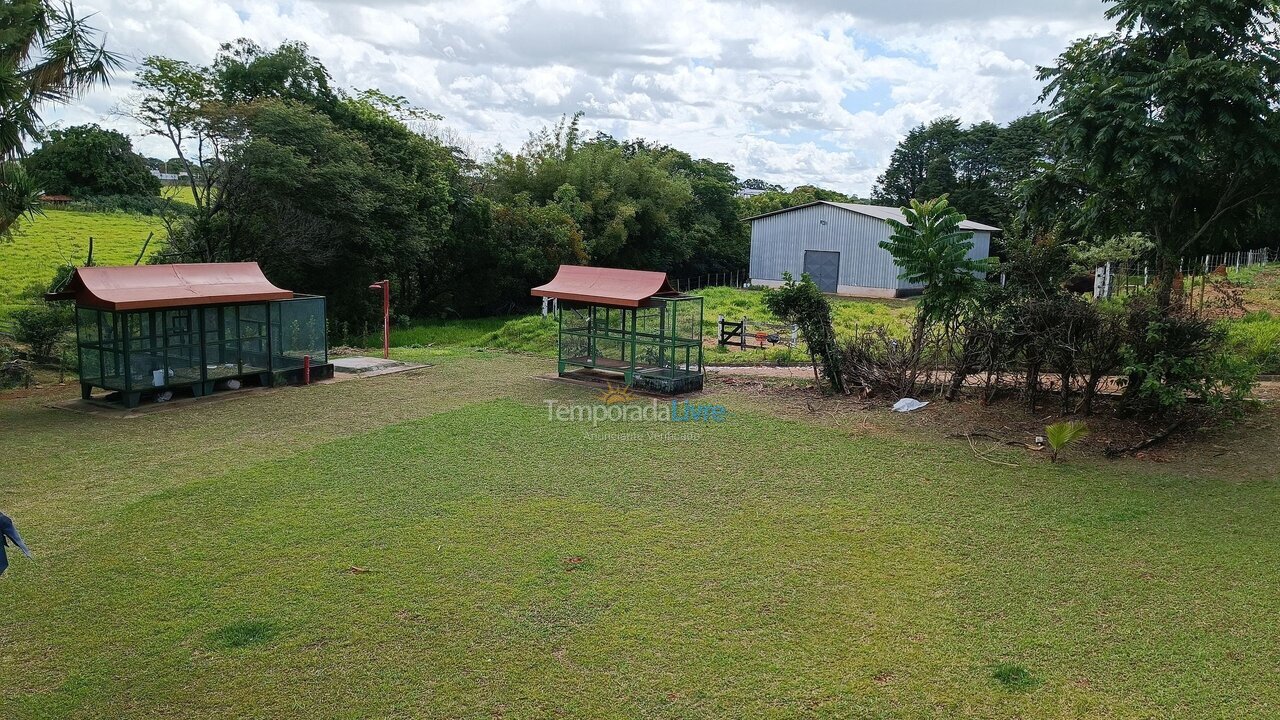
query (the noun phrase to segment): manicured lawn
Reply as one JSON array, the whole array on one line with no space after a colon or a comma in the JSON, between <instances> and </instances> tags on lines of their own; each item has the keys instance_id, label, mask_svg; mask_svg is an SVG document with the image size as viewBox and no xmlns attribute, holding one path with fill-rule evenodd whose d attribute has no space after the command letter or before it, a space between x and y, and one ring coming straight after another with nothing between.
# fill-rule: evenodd
<instances>
[{"instance_id":1,"label":"manicured lawn","mask_svg":"<svg viewBox=\"0 0 1280 720\"><path fill-rule=\"evenodd\" d=\"M21 293L31 284L48 284L59 265L67 262L80 265L85 262L90 236L94 237L94 261L99 265L133 264L150 232L156 232L148 248L148 253L161 249L165 235L163 225L158 218L121 213L97 213L47 209L44 215L32 220L23 220L11 241L0 242L0 304L17 302Z\"/></svg>"},{"instance_id":2,"label":"manicured lawn","mask_svg":"<svg viewBox=\"0 0 1280 720\"><path fill-rule=\"evenodd\" d=\"M591 439L581 424L549 421L543 400L593 402L590 390L534 379L552 368L541 358L462 350L409 350L403 356L436 363L419 373L260 393L122 419L81 415L43 405L75 389L0 395L0 447L7 449L0 506L17 520L38 561L16 557L0 584L0 718L410 717L475 718L610 717L993 717L1275 717L1280 710L1275 619L1280 611L1280 496L1269 452L1277 440L1275 415L1255 417L1244 441L1216 435L1187 456L1110 461L1077 452L1059 466L1011 449L994 450L991 463L922 423L932 415L895 416L797 393L753 393L714 383L704 401L725 403L728 420L648 442Z\"/></svg>"}]
</instances>

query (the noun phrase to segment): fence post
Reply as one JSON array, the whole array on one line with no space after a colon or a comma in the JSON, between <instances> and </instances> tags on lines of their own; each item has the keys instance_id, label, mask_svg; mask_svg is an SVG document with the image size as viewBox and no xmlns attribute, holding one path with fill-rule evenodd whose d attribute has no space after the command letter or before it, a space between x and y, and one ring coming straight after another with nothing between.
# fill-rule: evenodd
<instances>
[{"instance_id":1,"label":"fence post","mask_svg":"<svg viewBox=\"0 0 1280 720\"><path fill-rule=\"evenodd\" d=\"M719 314L717 322L717 342L719 347L724 347L724 316Z\"/></svg>"},{"instance_id":2,"label":"fence post","mask_svg":"<svg viewBox=\"0 0 1280 720\"><path fill-rule=\"evenodd\" d=\"M744 351L746 348L746 344L747 324L748 318L743 315L740 336L740 346Z\"/></svg>"},{"instance_id":3,"label":"fence post","mask_svg":"<svg viewBox=\"0 0 1280 720\"><path fill-rule=\"evenodd\" d=\"M791 326L791 346L793 349L798 346L798 325L794 323Z\"/></svg>"}]
</instances>

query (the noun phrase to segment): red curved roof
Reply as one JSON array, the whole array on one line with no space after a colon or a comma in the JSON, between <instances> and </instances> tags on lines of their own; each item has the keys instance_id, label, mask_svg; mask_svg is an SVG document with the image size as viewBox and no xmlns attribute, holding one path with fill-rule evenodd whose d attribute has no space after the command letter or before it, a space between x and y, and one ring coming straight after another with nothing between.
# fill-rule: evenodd
<instances>
[{"instance_id":1,"label":"red curved roof","mask_svg":"<svg viewBox=\"0 0 1280 720\"><path fill-rule=\"evenodd\" d=\"M294 293L275 286L266 278L256 262L221 263L86 267L76 268L63 291L47 295L47 299L74 299L77 305L108 310L139 310L290 299Z\"/></svg>"},{"instance_id":2,"label":"red curved roof","mask_svg":"<svg viewBox=\"0 0 1280 720\"><path fill-rule=\"evenodd\" d=\"M531 290L530 295L619 307L641 307L650 298L656 296L669 296L678 294L669 284L665 273L660 272L568 265L561 265L553 279L548 283Z\"/></svg>"}]
</instances>

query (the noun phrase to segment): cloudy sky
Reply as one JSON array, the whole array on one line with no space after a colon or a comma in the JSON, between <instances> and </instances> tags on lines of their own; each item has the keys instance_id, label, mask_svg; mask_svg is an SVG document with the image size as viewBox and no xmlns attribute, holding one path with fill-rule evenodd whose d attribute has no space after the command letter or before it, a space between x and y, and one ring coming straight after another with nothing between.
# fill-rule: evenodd
<instances>
[{"instance_id":1,"label":"cloudy sky","mask_svg":"<svg viewBox=\"0 0 1280 720\"><path fill-rule=\"evenodd\" d=\"M470 137L479 155L498 145L517 149L530 132L581 109L587 130L603 130L617 137L647 137L734 165L740 177L756 177L787 186L808 182L865 195L900 137L912 126L948 113L968 122L1008 121L1031 109L1039 93L1034 67L1051 61L1072 38L1106 29L1100 0L862 0L699 0L440 0L408 3L391 0L76 0L79 13L97 12L94 24L107 33L109 46L135 62L147 54L163 54L201 63L209 63L220 43L245 36L269 47L284 40L304 40L343 88L381 88L444 116L449 127ZM173 153L109 111L130 96L130 72L124 72L107 88L49 116L66 124L96 121L131 134L141 152L167 158Z\"/></svg>"}]
</instances>

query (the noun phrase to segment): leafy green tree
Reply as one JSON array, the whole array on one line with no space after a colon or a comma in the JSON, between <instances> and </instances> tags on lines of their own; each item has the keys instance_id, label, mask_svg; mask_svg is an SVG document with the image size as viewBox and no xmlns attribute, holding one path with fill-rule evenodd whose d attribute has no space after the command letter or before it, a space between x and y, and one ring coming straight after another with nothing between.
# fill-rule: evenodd
<instances>
[{"instance_id":1,"label":"leafy green tree","mask_svg":"<svg viewBox=\"0 0 1280 720\"><path fill-rule=\"evenodd\" d=\"M1034 176L1047 154L1050 145L1043 115L1036 113L1019 118L1004 128L987 121L964 129L955 118L946 117L912 129L896 148L884 173L878 178L873 195L876 203L903 207L914 199L949 195L951 203L970 217L1005 228L1011 227L1022 206L1020 184Z\"/></svg>"},{"instance_id":2,"label":"leafy green tree","mask_svg":"<svg viewBox=\"0 0 1280 720\"><path fill-rule=\"evenodd\" d=\"M107 195L158 195L161 183L150 172L144 159L133 151L131 142L126 135L91 124L50 131L43 145L26 159L25 166L32 179L47 193L62 194L78 198Z\"/></svg>"},{"instance_id":3,"label":"leafy green tree","mask_svg":"<svg viewBox=\"0 0 1280 720\"><path fill-rule=\"evenodd\" d=\"M745 198L738 198L739 211L740 217L749 217L819 201L855 203L860 202L856 196L848 195L835 191L810 185L801 185L790 191L772 190Z\"/></svg>"},{"instance_id":4,"label":"leafy green tree","mask_svg":"<svg viewBox=\"0 0 1280 720\"><path fill-rule=\"evenodd\" d=\"M1049 125L1056 140L1054 165L1033 184L1034 209L1044 222L1058 222L1085 237L1103 239L1136 231L1144 234L1155 244L1159 284L1158 307L1167 310L1180 257L1208 252L1234 242L1242 230L1280 191L1280 6L1275 0L1116 0L1105 14L1117 23L1114 32L1077 41L1039 75L1047 84L1043 97L1050 102Z\"/></svg>"},{"instance_id":5,"label":"leafy green tree","mask_svg":"<svg viewBox=\"0 0 1280 720\"><path fill-rule=\"evenodd\" d=\"M77 15L70 3L56 5L46 0L12 0L0 5L0 236L6 236L20 216L38 213L38 186L15 160L22 154L25 141L39 135L44 125L40 114L42 106L67 102L92 86L106 83L110 72L121 66L118 57L96 42L96 31Z\"/></svg>"},{"instance_id":6,"label":"leafy green tree","mask_svg":"<svg viewBox=\"0 0 1280 720\"><path fill-rule=\"evenodd\" d=\"M894 150L888 167L877 180L873 193L874 200L884 205L905 206L914 199L934 196L954 191L956 182L954 163L963 133L958 119L947 116L913 128Z\"/></svg>"},{"instance_id":7,"label":"leafy green tree","mask_svg":"<svg viewBox=\"0 0 1280 720\"><path fill-rule=\"evenodd\" d=\"M148 134L163 138L169 142L176 155L165 164L169 172L184 172L192 194L192 199L198 211L205 212L211 200L211 190L217 179L211 163L220 156L219 136L214 130L225 115L216 101L208 70L187 62L161 56L148 56L139 66L135 80L139 92L126 112L147 130Z\"/></svg>"},{"instance_id":8,"label":"leafy green tree","mask_svg":"<svg viewBox=\"0 0 1280 720\"><path fill-rule=\"evenodd\" d=\"M961 230L960 225L967 217L950 205L945 195L928 201L912 200L910 206L901 208L907 223L891 219L887 221L893 231L888 241L882 241L878 245L890 253L902 271L898 278L913 283L921 283L925 286L918 306L919 316L923 322L945 321L955 314L961 302L971 296L980 280L979 273L990 270L988 261L971 259L967 255L973 249L972 232Z\"/></svg>"}]
</instances>

